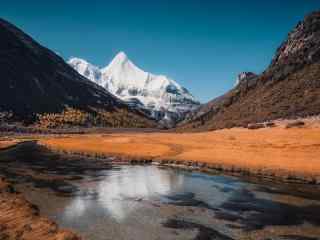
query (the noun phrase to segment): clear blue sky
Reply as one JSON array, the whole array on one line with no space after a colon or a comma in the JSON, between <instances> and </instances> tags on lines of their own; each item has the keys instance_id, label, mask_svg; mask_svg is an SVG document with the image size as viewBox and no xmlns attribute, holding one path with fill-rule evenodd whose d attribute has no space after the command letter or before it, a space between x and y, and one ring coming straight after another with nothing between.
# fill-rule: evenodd
<instances>
[{"instance_id":1,"label":"clear blue sky","mask_svg":"<svg viewBox=\"0 0 320 240\"><path fill-rule=\"evenodd\" d=\"M270 0L266 1L252 0L184 0L121 0L107 1L57 0L53 1L35 0L22 1L12 0L1 2L0 16L14 23L32 36L42 44L58 53L66 59L75 56L83 58L96 65L105 66L117 52L122 51L126 52L130 59L144 70L167 75L189 89L200 101L204 102L222 94L233 86L237 74L242 71L253 71L259 73L269 64L276 49L285 38L287 34L307 13L320 8L320 0Z\"/></svg>"}]
</instances>

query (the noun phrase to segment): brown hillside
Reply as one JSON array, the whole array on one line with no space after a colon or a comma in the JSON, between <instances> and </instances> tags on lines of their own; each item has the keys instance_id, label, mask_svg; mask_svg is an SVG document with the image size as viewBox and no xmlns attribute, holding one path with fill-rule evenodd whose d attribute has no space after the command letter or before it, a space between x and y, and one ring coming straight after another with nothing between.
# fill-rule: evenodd
<instances>
[{"instance_id":1,"label":"brown hillside","mask_svg":"<svg viewBox=\"0 0 320 240\"><path fill-rule=\"evenodd\" d=\"M320 12L315 12L306 17L303 22L299 23L293 31L289 33L288 38L279 48L270 66L265 72L258 76L241 82L232 90L201 108L202 113L194 113L194 116L186 122L180 125L180 128L187 129L215 129L238 126L245 126L249 123L263 122L280 118L294 118L320 114Z\"/></svg>"}]
</instances>

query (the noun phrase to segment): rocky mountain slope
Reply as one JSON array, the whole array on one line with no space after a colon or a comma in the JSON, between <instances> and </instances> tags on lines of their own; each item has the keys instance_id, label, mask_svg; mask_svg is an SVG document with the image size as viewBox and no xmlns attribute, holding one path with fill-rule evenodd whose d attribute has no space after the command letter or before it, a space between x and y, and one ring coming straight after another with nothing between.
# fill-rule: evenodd
<instances>
[{"instance_id":1,"label":"rocky mountain slope","mask_svg":"<svg viewBox=\"0 0 320 240\"><path fill-rule=\"evenodd\" d=\"M27 123L32 123L37 121L37 114L42 114L42 121L60 121L60 123L67 123L72 124L74 120L84 125L125 126L137 125L138 126L152 126L155 124L141 112L130 108L123 102L108 92L103 88L81 76L60 57L53 52L39 44L30 37L8 22L0 18L0 74L1 78L0 99L0 112L10 113L11 120L20 121ZM81 116L81 122L79 119L79 112ZM58 115L51 115L55 113Z\"/></svg>"},{"instance_id":2,"label":"rocky mountain slope","mask_svg":"<svg viewBox=\"0 0 320 240\"><path fill-rule=\"evenodd\" d=\"M294 118L320 114L320 10L309 15L290 32L286 41L281 44L276 53L269 67L261 75L247 74L241 76L238 84L231 90L222 96L208 103L192 114L189 119L180 125L181 128L192 129L215 129L238 126L246 126L250 123L262 122L282 118Z\"/></svg>"},{"instance_id":3,"label":"rocky mountain slope","mask_svg":"<svg viewBox=\"0 0 320 240\"><path fill-rule=\"evenodd\" d=\"M108 66L100 69L84 60L77 58L72 58L68 61L70 65L81 74L104 88L132 106L148 111L150 116L158 120L167 121L177 121L183 118L186 113L193 110L199 106L199 102L191 95L189 91L181 86L173 80L161 75L155 75L144 71L139 68L127 57L125 53L119 52Z\"/></svg>"}]
</instances>

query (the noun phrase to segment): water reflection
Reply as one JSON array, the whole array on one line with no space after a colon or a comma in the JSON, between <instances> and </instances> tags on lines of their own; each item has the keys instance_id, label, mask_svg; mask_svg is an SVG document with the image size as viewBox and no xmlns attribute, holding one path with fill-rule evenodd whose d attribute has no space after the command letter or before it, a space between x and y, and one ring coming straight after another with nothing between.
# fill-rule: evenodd
<instances>
[{"instance_id":1,"label":"water reflection","mask_svg":"<svg viewBox=\"0 0 320 240\"><path fill-rule=\"evenodd\" d=\"M86 194L81 194L73 199L70 204L66 207L64 215L65 218L70 219L79 218L95 208L105 211L105 214L109 214L119 222L125 219L128 214L142 206L139 202L143 200L154 200L159 198L164 195L169 195L180 190L184 184L185 178L184 174L177 174L172 171L164 170L154 167L145 167L138 166L134 167L124 167L119 170L121 171L107 171L105 178L94 185L82 190ZM94 195L94 199L89 197Z\"/></svg>"},{"instance_id":2,"label":"water reflection","mask_svg":"<svg viewBox=\"0 0 320 240\"><path fill-rule=\"evenodd\" d=\"M264 231L270 229L274 235L286 234L298 239L300 235L320 236L320 203L319 188L315 186L307 186L266 183L251 183L239 178L168 169L161 169L154 166L124 166L107 170L99 170L99 164L83 159L76 161L54 160L56 156L50 158L42 153L35 145L22 145L10 152L8 156L2 157L2 172L7 178L25 185L20 187L26 197L40 207L41 212L57 222L62 227L72 229L82 234L85 239L98 240L125 239L154 240L162 239L175 240L200 239L231 239L223 234L238 236L233 239L248 239L248 234L251 230L253 234L249 239L255 239L257 233L262 236L267 236ZM31 176L26 178L25 169L41 173L41 177ZM66 173L66 179L60 182L59 178ZM302 239L319 239L310 237ZM199 232L197 236L191 233Z\"/></svg>"}]
</instances>

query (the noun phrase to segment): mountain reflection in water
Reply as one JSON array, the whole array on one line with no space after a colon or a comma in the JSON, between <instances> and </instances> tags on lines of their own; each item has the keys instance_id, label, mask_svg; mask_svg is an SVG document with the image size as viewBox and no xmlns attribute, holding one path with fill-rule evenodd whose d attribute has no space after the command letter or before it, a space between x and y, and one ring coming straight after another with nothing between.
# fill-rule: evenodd
<instances>
[{"instance_id":1,"label":"mountain reflection in water","mask_svg":"<svg viewBox=\"0 0 320 240\"><path fill-rule=\"evenodd\" d=\"M183 185L185 176L181 174L177 174L172 171L164 170L154 167L138 167L122 168L118 171L107 171L105 177L86 189L83 193L73 198L71 202L66 208L64 212L65 217L69 219L77 218L86 215L86 211L93 207L92 205L95 204L95 208L100 208L120 222L129 214L140 206L138 202L142 200L146 200L159 199L162 195L167 195L174 191L178 191Z\"/></svg>"}]
</instances>

